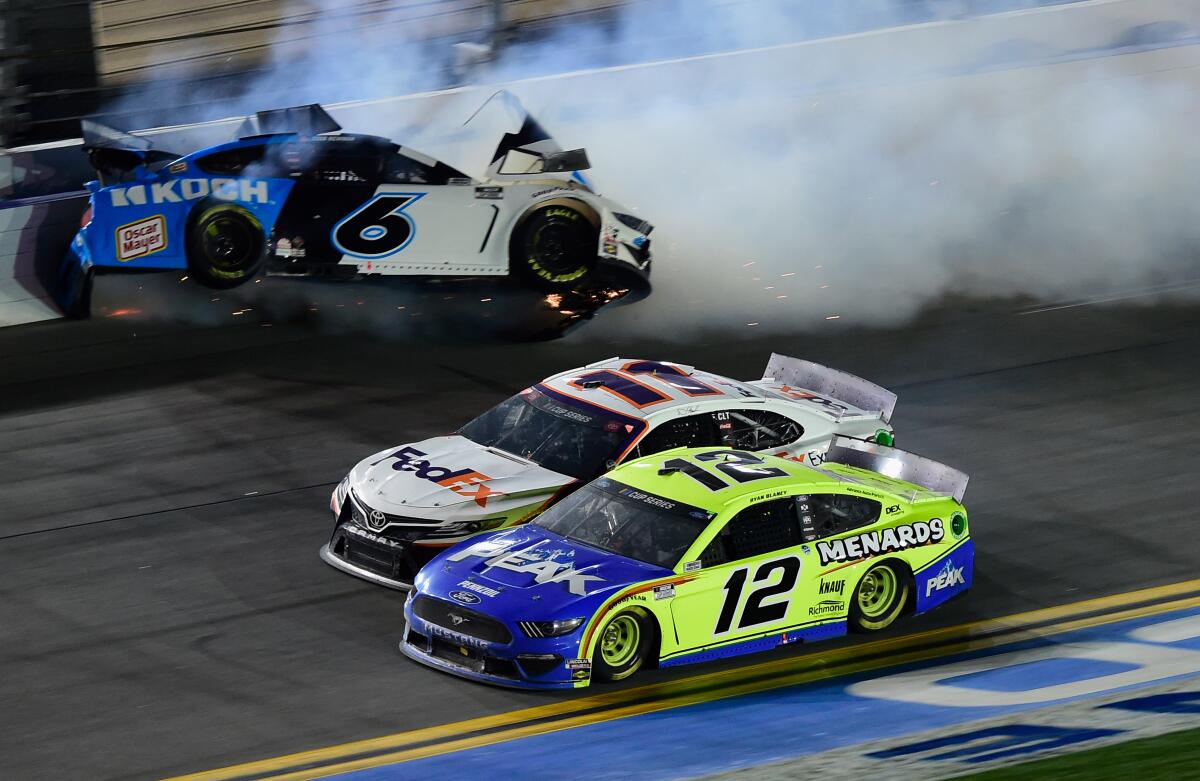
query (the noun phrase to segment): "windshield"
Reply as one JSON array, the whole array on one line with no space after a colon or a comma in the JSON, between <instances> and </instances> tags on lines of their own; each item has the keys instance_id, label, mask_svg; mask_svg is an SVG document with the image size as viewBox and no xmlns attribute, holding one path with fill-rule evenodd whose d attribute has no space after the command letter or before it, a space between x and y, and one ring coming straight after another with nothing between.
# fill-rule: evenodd
<instances>
[{"instance_id":1,"label":"windshield","mask_svg":"<svg viewBox=\"0 0 1200 781\"><path fill-rule=\"evenodd\" d=\"M533 389L528 389L491 409L464 426L458 433L477 444L502 450L533 461L544 468L582 480L589 480L609 469L619 453L619 447L630 437L629 425L600 409L591 410L567 406Z\"/></svg>"},{"instance_id":2,"label":"windshield","mask_svg":"<svg viewBox=\"0 0 1200 781\"><path fill-rule=\"evenodd\" d=\"M563 537L634 559L672 570L709 523L712 516L701 509L636 489L606 478L601 478L576 492L538 517L534 524Z\"/></svg>"}]
</instances>

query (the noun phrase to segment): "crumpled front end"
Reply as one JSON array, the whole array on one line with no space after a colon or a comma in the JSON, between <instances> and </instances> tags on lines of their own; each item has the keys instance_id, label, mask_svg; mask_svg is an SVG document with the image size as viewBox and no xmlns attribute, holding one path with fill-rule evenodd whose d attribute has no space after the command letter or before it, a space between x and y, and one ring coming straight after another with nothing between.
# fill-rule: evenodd
<instances>
[{"instance_id":1,"label":"crumpled front end","mask_svg":"<svg viewBox=\"0 0 1200 781\"><path fill-rule=\"evenodd\" d=\"M651 291L650 277L652 262L651 242L650 237L653 227L650 223L633 214L626 208L608 199L596 196L595 204L600 214L601 226L598 247L598 276L617 290L625 290L616 298L625 304L646 298Z\"/></svg>"}]
</instances>

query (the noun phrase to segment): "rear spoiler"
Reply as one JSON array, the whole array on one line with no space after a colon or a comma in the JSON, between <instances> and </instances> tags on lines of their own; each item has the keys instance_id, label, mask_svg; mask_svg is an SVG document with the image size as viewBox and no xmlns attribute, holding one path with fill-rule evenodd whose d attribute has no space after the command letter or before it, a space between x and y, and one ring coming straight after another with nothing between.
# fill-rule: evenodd
<instances>
[{"instance_id":1,"label":"rear spoiler","mask_svg":"<svg viewBox=\"0 0 1200 781\"><path fill-rule=\"evenodd\" d=\"M340 131L342 128L320 104L309 104L305 105L257 112L253 117L245 117L236 134L239 139L268 134L297 134L303 137L307 137Z\"/></svg>"},{"instance_id":2,"label":"rear spoiler","mask_svg":"<svg viewBox=\"0 0 1200 781\"><path fill-rule=\"evenodd\" d=\"M915 484L933 493L952 496L961 504L969 478L965 473L936 461L901 450L856 439L840 436L835 438L824 456L824 461L868 470L887 477Z\"/></svg>"},{"instance_id":3,"label":"rear spoiler","mask_svg":"<svg viewBox=\"0 0 1200 781\"><path fill-rule=\"evenodd\" d=\"M180 156L175 153L155 148L149 139L119 130L90 119L82 119L81 124L83 148L93 169L103 185L125 180L128 174L140 166L147 166L147 170L156 170L155 165L160 167Z\"/></svg>"},{"instance_id":4,"label":"rear spoiler","mask_svg":"<svg viewBox=\"0 0 1200 781\"><path fill-rule=\"evenodd\" d=\"M866 411L879 413L883 422L890 421L898 396L886 389L860 377L812 362L779 354L773 352L764 373L763 379L792 385L848 403Z\"/></svg>"}]
</instances>

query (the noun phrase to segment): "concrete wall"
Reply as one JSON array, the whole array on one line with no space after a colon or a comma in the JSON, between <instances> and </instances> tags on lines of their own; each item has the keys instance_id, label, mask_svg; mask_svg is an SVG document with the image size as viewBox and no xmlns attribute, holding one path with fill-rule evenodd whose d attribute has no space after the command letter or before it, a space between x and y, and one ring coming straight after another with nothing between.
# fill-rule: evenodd
<instances>
[{"instance_id":1,"label":"concrete wall","mask_svg":"<svg viewBox=\"0 0 1200 781\"><path fill-rule=\"evenodd\" d=\"M37 203L8 205L0 208L0 327L58 318L61 314L53 303L47 291L51 288L52 278L74 233L78 230L80 217L86 205L86 199L80 195Z\"/></svg>"}]
</instances>

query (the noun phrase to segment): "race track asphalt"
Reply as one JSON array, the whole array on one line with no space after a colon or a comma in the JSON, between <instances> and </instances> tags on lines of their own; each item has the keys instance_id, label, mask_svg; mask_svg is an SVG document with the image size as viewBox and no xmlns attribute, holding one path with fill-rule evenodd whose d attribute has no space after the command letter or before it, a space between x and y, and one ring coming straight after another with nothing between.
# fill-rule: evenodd
<instances>
[{"instance_id":1,"label":"race track asphalt","mask_svg":"<svg viewBox=\"0 0 1200 781\"><path fill-rule=\"evenodd\" d=\"M1200 309L1190 305L1080 306L1022 315L1014 303L949 306L904 329L869 333L836 323L809 334L714 333L692 343L633 341L621 336L620 313L606 314L565 339L551 343L449 342L322 333L305 324L189 326L123 318L41 324L0 330L0 777L14 779L142 779L192 771L502 711L572 695L521 693L475 685L416 666L398 654L401 597L333 571L316 556L330 529L328 492L357 459L391 445L452 430L478 411L554 371L611 356L665 358L744 378L759 377L771 350L799 355L865 375L898 391L898 445L963 468L972 476L966 499L979 552L973 593L896 631L909 632L1196 577L1199 548L1195 514L1200 461ZM640 682L685 672L649 672Z\"/></svg>"}]
</instances>

